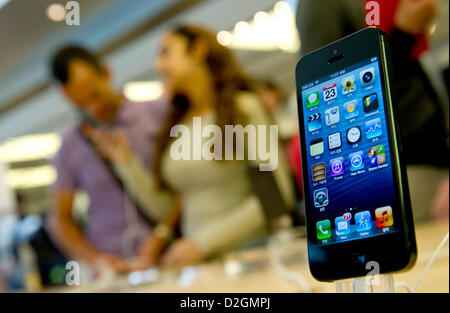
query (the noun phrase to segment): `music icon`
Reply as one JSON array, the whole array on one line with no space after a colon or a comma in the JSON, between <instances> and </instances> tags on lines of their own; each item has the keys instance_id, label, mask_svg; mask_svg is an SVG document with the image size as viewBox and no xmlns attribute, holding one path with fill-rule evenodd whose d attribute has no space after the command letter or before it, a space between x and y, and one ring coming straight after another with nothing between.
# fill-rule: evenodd
<instances>
[{"instance_id":1,"label":"music icon","mask_svg":"<svg viewBox=\"0 0 450 313\"><path fill-rule=\"evenodd\" d=\"M393 225L393 219L392 208L389 206L384 206L386 207L381 207L375 210L376 224L378 228L383 228L388 227Z\"/></svg>"}]
</instances>

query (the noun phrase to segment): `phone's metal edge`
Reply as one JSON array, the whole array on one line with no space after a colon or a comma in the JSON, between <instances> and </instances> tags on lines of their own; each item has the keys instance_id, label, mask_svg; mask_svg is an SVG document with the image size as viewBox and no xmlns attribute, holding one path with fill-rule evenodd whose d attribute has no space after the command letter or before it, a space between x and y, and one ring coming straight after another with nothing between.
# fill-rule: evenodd
<instances>
[{"instance_id":1,"label":"phone's metal edge","mask_svg":"<svg viewBox=\"0 0 450 313\"><path fill-rule=\"evenodd\" d=\"M395 159L397 169L397 183L399 187L400 199L402 218L404 222L406 234L406 239L408 243L412 240L416 241L415 230L414 223L411 226L410 219L414 220L414 212L412 208L410 199L405 199L405 196L410 197L409 190L406 193L403 184L408 182L406 175L404 175L401 162L400 149L403 154L403 148L400 137L399 130L397 126L394 111L393 95L391 91L389 71L389 64L387 56L387 46L385 42L386 36L382 32L380 35L382 49L381 50L381 55L384 69L383 74L385 81L385 87L388 103L390 123L392 134L392 139L394 143ZM413 244L414 251L412 251L415 255L411 258L405 268L399 271L400 272L408 270L414 265L417 258L417 244L415 241ZM404 210L409 210L408 214L412 214L409 218Z\"/></svg>"},{"instance_id":2,"label":"phone's metal edge","mask_svg":"<svg viewBox=\"0 0 450 313\"><path fill-rule=\"evenodd\" d=\"M389 114L391 131L393 132L392 137L394 144L395 149L390 149L395 151L395 159L396 165L399 170L398 172L399 178L398 180L399 188L403 191L403 187L401 183L403 178L400 170L401 168L400 159L399 148L401 144L399 140L398 141L398 136L393 109L392 95L389 82L390 82L389 74L387 70L384 70L383 74L385 82L385 88L387 96L386 100L388 103L388 110ZM382 48L381 51L382 60L384 69L388 68L388 63L385 49L386 49L385 41L384 40L384 36L380 35ZM400 200L403 206L404 202L404 196L402 191L401 193Z\"/></svg>"}]
</instances>

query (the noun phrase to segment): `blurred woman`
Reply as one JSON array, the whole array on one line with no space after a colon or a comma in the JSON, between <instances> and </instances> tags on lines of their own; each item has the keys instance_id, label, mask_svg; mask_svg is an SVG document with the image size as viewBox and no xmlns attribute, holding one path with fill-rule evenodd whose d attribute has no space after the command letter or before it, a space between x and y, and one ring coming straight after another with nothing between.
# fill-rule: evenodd
<instances>
[{"instance_id":1,"label":"blurred woman","mask_svg":"<svg viewBox=\"0 0 450 313\"><path fill-rule=\"evenodd\" d=\"M238 66L230 50L218 44L215 34L198 26L183 26L168 32L163 38L156 68L165 79L166 93L171 102L171 110L160 133L155 159L155 172L151 174L146 172L139 159L130 153L124 136L116 134L106 136L98 131L93 134L93 139L97 142L104 154L112 160L120 176L126 181L134 182L137 197L148 206L157 206L159 194L170 192L178 200L172 215L167 221L156 226L153 239L143 253L153 262L162 248L170 239L174 225L181 210L181 238L172 243L162 258L162 266L181 266L199 262L204 259L247 244L267 234L269 212L264 204L271 201L264 196L279 195L279 200L273 202L283 210L294 206L293 187L283 154L278 148L278 166L274 172L256 172L259 160L238 160L234 158L206 160L174 160L171 155L173 139L169 135L174 125L185 125L193 134L193 117L201 117L202 125L215 124L225 133L225 125L267 125L271 124L263 105L253 89L252 83ZM212 147L224 147L231 143L223 141ZM202 137L202 144L218 138ZM266 188L262 199L256 191ZM186 144L192 148L192 137ZM222 151L210 151L217 154ZM265 181L268 174L271 179Z\"/></svg>"}]
</instances>

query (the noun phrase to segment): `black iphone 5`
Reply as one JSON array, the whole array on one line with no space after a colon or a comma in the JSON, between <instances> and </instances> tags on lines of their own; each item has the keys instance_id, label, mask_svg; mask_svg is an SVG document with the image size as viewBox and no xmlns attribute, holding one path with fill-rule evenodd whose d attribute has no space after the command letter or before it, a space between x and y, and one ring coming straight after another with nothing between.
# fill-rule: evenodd
<instances>
[{"instance_id":1,"label":"black iphone 5","mask_svg":"<svg viewBox=\"0 0 450 313\"><path fill-rule=\"evenodd\" d=\"M402 153L391 70L388 37L376 28L367 28L300 58L296 68L296 78L306 214L309 265L313 276L320 281L329 281L366 275L377 261L379 274L407 269L413 266L417 254L412 212L405 168L402 162ZM370 261L371 267L366 267Z\"/></svg>"}]
</instances>

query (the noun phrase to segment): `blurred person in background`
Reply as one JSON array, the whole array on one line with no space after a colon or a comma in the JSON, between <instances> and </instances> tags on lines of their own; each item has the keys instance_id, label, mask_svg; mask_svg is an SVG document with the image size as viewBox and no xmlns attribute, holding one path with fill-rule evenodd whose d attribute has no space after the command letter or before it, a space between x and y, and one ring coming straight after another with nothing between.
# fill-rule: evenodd
<instances>
[{"instance_id":1,"label":"blurred person in background","mask_svg":"<svg viewBox=\"0 0 450 313\"><path fill-rule=\"evenodd\" d=\"M270 115L279 128L279 136L284 146L295 134L298 130L298 119L297 115L290 111L288 107L288 102L284 93L280 86L273 81L269 80L261 80L257 82L257 92Z\"/></svg>"},{"instance_id":2,"label":"blurred person in background","mask_svg":"<svg viewBox=\"0 0 450 313\"><path fill-rule=\"evenodd\" d=\"M1 160L0 163L0 292L4 292L17 289L21 289L24 287L23 282L23 271L20 271L20 267L18 263L17 255L14 250L14 233L19 221L15 194L11 187L6 183L6 172L8 168Z\"/></svg>"},{"instance_id":3,"label":"blurred person in background","mask_svg":"<svg viewBox=\"0 0 450 313\"><path fill-rule=\"evenodd\" d=\"M443 107L435 91L418 60L419 56L428 50L427 29L437 12L437 0L382 0L377 2L380 6L380 23L378 27L390 36L393 61L395 86L397 92L400 126L407 164L426 164L441 167L448 167L449 156L448 141L448 129L443 111ZM300 54L304 55L323 46L359 30L366 26L365 21L364 8L367 1L357 0L349 0L335 1L331 0L317 1L306 0L299 3L297 18L297 24L302 45ZM316 21L328 21L318 26Z\"/></svg>"},{"instance_id":4,"label":"blurred person in background","mask_svg":"<svg viewBox=\"0 0 450 313\"><path fill-rule=\"evenodd\" d=\"M300 144L300 134L298 133L292 138L291 138L286 148L289 165L291 169L294 174L298 188L299 198L303 200L303 183L301 159Z\"/></svg>"},{"instance_id":5,"label":"blurred person in background","mask_svg":"<svg viewBox=\"0 0 450 313\"><path fill-rule=\"evenodd\" d=\"M64 133L61 147L54 160L57 173L57 178L54 187L53 233L54 237L69 257L81 260L92 266L97 273L108 268L118 272L126 272L147 262L139 256L139 248L150 234L151 225L166 217L172 205L172 198L167 198L164 205L150 212L141 207L130 192L131 188L122 182L114 173L110 165L98 152L98 148L89 139L89 135L95 128L120 129L125 135L130 143L130 148L146 169L150 169L153 164L154 140L159 131L167 110L165 102L133 103L112 87L110 71L99 59L96 55L79 46L69 46L61 49L53 57L51 64L52 74L64 93L80 114L80 123ZM82 228L74 219L72 213L74 195L77 190L84 190L88 194L90 204L87 224Z\"/></svg>"},{"instance_id":6,"label":"blurred person in background","mask_svg":"<svg viewBox=\"0 0 450 313\"><path fill-rule=\"evenodd\" d=\"M22 270L19 266L17 256L14 252L14 233L18 223L19 219L16 212L2 212L0 209L0 291L4 291L20 289L24 288L23 279L24 274Z\"/></svg>"},{"instance_id":7,"label":"blurred person in background","mask_svg":"<svg viewBox=\"0 0 450 313\"><path fill-rule=\"evenodd\" d=\"M288 164L296 182L296 192L298 200L303 198L303 187L301 171L301 160L299 152L295 148L299 141L298 134L298 116L289 110L285 95L279 85L270 80L259 80L257 90L265 107L278 126L280 139L286 152Z\"/></svg>"},{"instance_id":8,"label":"blurred person in background","mask_svg":"<svg viewBox=\"0 0 450 313\"><path fill-rule=\"evenodd\" d=\"M447 179L442 180L439 184L437 188L431 205L432 213L432 217L438 220L443 219L448 219L449 215L449 177L445 178Z\"/></svg>"},{"instance_id":9,"label":"blurred person in background","mask_svg":"<svg viewBox=\"0 0 450 313\"><path fill-rule=\"evenodd\" d=\"M164 78L171 107L159 137L155 158L155 169L153 173L144 170L142 164L131 152L125 136L119 133L112 135L99 130L95 132L93 138L102 149L104 154L113 161L124 180L136 182L137 194L149 202L155 201L161 191L168 190L177 198L178 205L166 222L159 224L153 242L149 242L147 253L157 260L164 246L170 242L173 225L180 218L182 237L170 243L161 259L161 266L175 267L193 264L236 248L245 246L266 236L271 223L270 217L274 210L285 213L294 206L293 185L281 150L277 169L272 172L259 172L258 165L259 160L174 160L170 153L172 140L169 135L173 126L180 124L187 126L192 131L194 117L202 117L202 125L217 124L225 135L224 125L270 125L270 118L255 90L254 85L239 67L230 50L218 43L215 34L206 29L196 26L183 26L169 31L163 38L156 67ZM202 144L213 139L202 137ZM271 206L268 211L267 204Z\"/></svg>"},{"instance_id":10,"label":"blurred person in background","mask_svg":"<svg viewBox=\"0 0 450 313\"><path fill-rule=\"evenodd\" d=\"M399 121L405 162L408 166L410 189L416 221L423 221L429 219L433 214L430 208L433 195L437 183L448 175L449 148L448 143L448 124L444 112L444 108L436 92L419 61L420 56L427 51L429 45L427 37L428 29L438 9L437 0L381 0L376 2L380 5L380 25L376 25L390 36L393 63L394 77L399 115ZM325 45L342 38L365 27L365 13L364 9L368 1L356 0L324 0L320 1L304 0L299 3L297 14L297 24L302 45L300 54L304 55ZM317 21L327 21L318 25Z\"/></svg>"},{"instance_id":11,"label":"blurred person in background","mask_svg":"<svg viewBox=\"0 0 450 313\"><path fill-rule=\"evenodd\" d=\"M258 92L264 105L269 113L273 114L283 105L284 99L284 95L282 90L277 84L270 80L261 80L258 85Z\"/></svg>"}]
</instances>

